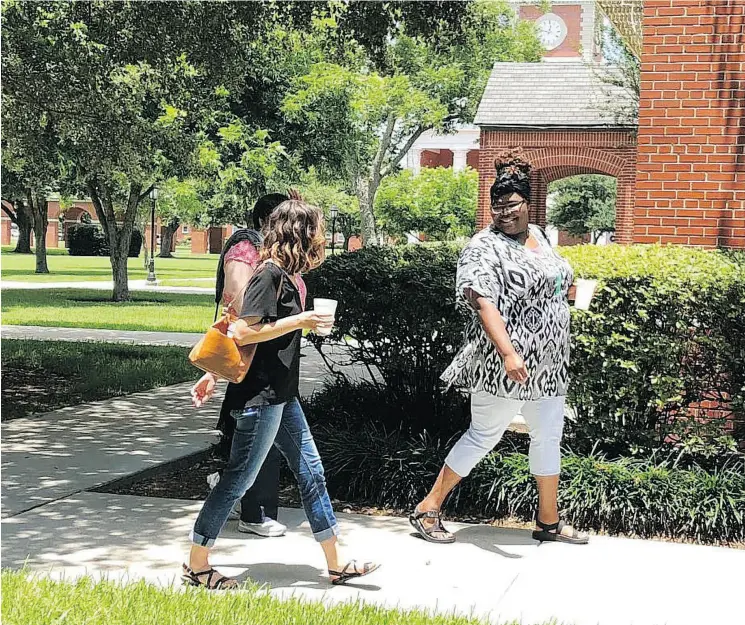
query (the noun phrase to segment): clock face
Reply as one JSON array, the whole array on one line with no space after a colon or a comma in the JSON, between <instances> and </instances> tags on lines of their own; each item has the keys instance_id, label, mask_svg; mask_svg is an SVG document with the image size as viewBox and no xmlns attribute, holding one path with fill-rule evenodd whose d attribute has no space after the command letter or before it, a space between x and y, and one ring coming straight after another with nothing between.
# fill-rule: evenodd
<instances>
[{"instance_id":1,"label":"clock face","mask_svg":"<svg viewBox=\"0 0 745 625\"><path fill-rule=\"evenodd\" d=\"M542 16L536 22L539 39L546 50L553 50L562 44L566 38L567 34L567 28L562 18L554 14L550 13Z\"/></svg>"}]
</instances>

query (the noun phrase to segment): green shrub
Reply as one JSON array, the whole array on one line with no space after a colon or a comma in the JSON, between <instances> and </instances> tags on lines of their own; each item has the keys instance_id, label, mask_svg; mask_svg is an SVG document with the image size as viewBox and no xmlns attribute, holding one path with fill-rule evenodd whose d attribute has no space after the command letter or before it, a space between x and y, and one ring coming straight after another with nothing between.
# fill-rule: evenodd
<instances>
[{"instance_id":1,"label":"green shrub","mask_svg":"<svg viewBox=\"0 0 745 625\"><path fill-rule=\"evenodd\" d=\"M82 223L72 225L68 230L68 251L71 256L108 256L110 252L108 242L100 227L94 224L89 224ZM139 230L134 230L131 237L128 257L138 257L142 246L143 236Z\"/></svg>"},{"instance_id":2,"label":"green shrub","mask_svg":"<svg viewBox=\"0 0 745 625\"><path fill-rule=\"evenodd\" d=\"M708 442L697 447L698 456L717 456L732 449L732 440L722 435L725 420L698 419L700 403L731 404L733 425L741 428L745 395L745 256L712 251L657 246L607 247L582 246L563 250L579 277L599 278L602 284L591 311L573 311L571 377L568 399L576 411L576 421L568 423L568 435L578 449L587 449L598 441L608 453L623 453L635 447L654 449L666 442Z\"/></svg>"},{"instance_id":3,"label":"green shrub","mask_svg":"<svg viewBox=\"0 0 745 625\"><path fill-rule=\"evenodd\" d=\"M108 247L106 239L101 230L97 225L82 223L71 225L68 230L67 246L70 256L104 256L108 255Z\"/></svg>"},{"instance_id":4,"label":"green shrub","mask_svg":"<svg viewBox=\"0 0 745 625\"><path fill-rule=\"evenodd\" d=\"M454 268L458 252L454 247L441 246L437 248L373 248L329 258L320 269L308 275L309 296L331 297L340 301L333 338L349 337L357 342L352 354L356 361L377 370L379 382L385 386L385 392L403 402L416 407L416 412L425 418L445 402L439 376L456 354L465 319L455 310L454 287ZM324 344L312 335L311 340Z\"/></svg>"},{"instance_id":5,"label":"green shrub","mask_svg":"<svg viewBox=\"0 0 745 625\"><path fill-rule=\"evenodd\" d=\"M732 438L723 434L724 422L699 419L697 408L701 402L729 400L737 429L745 412L745 269L742 255L661 246L584 246L562 249L580 277L601 278L601 286L591 311L573 311L570 401L578 417L568 423L565 440L575 452L587 454L592 448L613 456L657 449L674 444L690 449L693 460L718 462L734 448ZM388 406L399 401L407 407L398 413L406 431L449 435L446 410L459 405L457 399L445 399L439 377L460 346L465 320L455 306L454 281L458 250L455 246L368 249L331 258L308 278L310 295L337 298L340 303L333 338L353 338L352 353L355 360L380 372L379 382L390 397L379 402ZM461 423L458 408L450 420Z\"/></svg>"},{"instance_id":6,"label":"green shrub","mask_svg":"<svg viewBox=\"0 0 745 625\"><path fill-rule=\"evenodd\" d=\"M680 468L671 460L621 458L612 462L597 453L584 457L567 452L563 457L559 504L565 518L579 528L649 537L658 536L692 539L703 542L732 542L745 540L745 465L742 461L708 472L699 467ZM407 510L422 499L432 484L454 440L423 433L414 438L400 429L387 430L373 423L355 429L315 426L315 438L324 461L330 491L334 497ZM537 507L537 493L534 480L530 474L527 453L513 450L510 441L502 441L497 452L488 456L454 492L446 504L446 511L485 518L513 517L531 522Z\"/></svg>"}]
</instances>

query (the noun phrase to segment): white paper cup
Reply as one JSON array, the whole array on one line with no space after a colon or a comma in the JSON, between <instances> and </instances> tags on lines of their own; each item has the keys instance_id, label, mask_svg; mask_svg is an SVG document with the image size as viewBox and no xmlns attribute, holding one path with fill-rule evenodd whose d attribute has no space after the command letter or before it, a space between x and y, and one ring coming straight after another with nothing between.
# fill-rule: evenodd
<instances>
[{"instance_id":1,"label":"white paper cup","mask_svg":"<svg viewBox=\"0 0 745 625\"><path fill-rule=\"evenodd\" d=\"M314 298L313 303L313 308L318 313L331 315L335 317L335 314L338 304L337 300L318 298ZM326 326L320 326L316 328L315 333L321 336L326 336L330 334L333 328L333 324Z\"/></svg>"},{"instance_id":2,"label":"white paper cup","mask_svg":"<svg viewBox=\"0 0 745 625\"><path fill-rule=\"evenodd\" d=\"M592 299L597 286L597 280L577 279L576 284L575 307L580 310L589 310Z\"/></svg>"}]
</instances>

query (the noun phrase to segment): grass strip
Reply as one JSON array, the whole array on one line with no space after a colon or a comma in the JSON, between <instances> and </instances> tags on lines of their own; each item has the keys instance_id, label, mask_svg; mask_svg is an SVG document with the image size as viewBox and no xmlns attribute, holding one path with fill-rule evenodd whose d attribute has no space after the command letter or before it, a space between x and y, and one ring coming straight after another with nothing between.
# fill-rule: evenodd
<instances>
[{"instance_id":1,"label":"grass strip","mask_svg":"<svg viewBox=\"0 0 745 625\"><path fill-rule=\"evenodd\" d=\"M2 343L2 416L3 421L92 401L100 400L195 379L199 373L187 360L187 348L98 343L4 339Z\"/></svg>"}]
</instances>

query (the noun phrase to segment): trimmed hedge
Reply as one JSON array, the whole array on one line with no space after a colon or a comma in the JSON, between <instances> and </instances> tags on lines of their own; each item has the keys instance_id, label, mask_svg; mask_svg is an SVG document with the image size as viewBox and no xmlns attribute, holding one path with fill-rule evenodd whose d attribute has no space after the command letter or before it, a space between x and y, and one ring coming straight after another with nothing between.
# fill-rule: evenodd
<instances>
[{"instance_id":1,"label":"trimmed hedge","mask_svg":"<svg viewBox=\"0 0 745 625\"><path fill-rule=\"evenodd\" d=\"M100 227L94 224L89 224L81 223L70 226L68 230L68 251L71 256L109 256L110 252L108 242ZM139 230L133 230L131 238L128 257L138 257L142 246L143 236Z\"/></svg>"},{"instance_id":2,"label":"trimmed hedge","mask_svg":"<svg viewBox=\"0 0 745 625\"><path fill-rule=\"evenodd\" d=\"M741 461L710 472L698 467L680 468L672 460L622 458L612 461L598 454L582 457L567 451L563 458L559 504L565 518L578 528L644 537L684 537L702 542L739 542L745 540L745 464ZM315 438L324 461L329 488L334 497L408 510L422 499L433 482L454 440L434 437L426 432L414 437L400 430L388 431L374 424L352 429L325 426L320 423L314 426ZM446 511L488 518L512 517L532 522L537 506L537 492L534 480L530 474L527 454L511 449L510 442L502 441L498 451L489 455L453 493L445 507ZM309 414L320 417L311 404Z\"/></svg>"},{"instance_id":3,"label":"trimmed hedge","mask_svg":"<svg viewBox=\"0 0 745 625\"><path fill-rule=\"evenodd\" d=\"M562 249L580 277L601 278L601 285L590 312L573 310L570 400L577 417L568 423L565 440L578 454L597 449L614 457L641 449L649 452L677 443L697 461L717 460L735 449L733 439L725 433L725 421L700 420L697 408L701 403L728 400L736 429L745 427L745 260L744 255L662 246L585 246ZM461 344L464 317L455 307L454 282L458 248L450 246L368 249L331 258L308 277L309 293L340 300L334 338L350 337L356 341L352 351L356 360L379 371L386 392L408 406L406 428L440 435L439 424L448 419L442 410L454 402L444 396L439 377ZM311 336L321 348L324 342Z\"/></svg>"}]
</instances>

